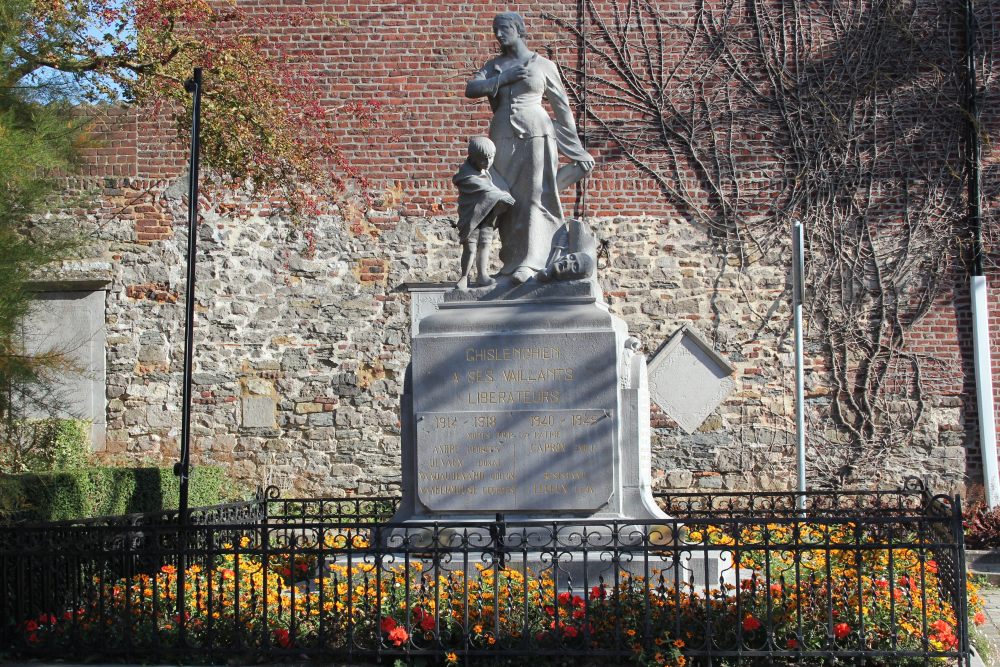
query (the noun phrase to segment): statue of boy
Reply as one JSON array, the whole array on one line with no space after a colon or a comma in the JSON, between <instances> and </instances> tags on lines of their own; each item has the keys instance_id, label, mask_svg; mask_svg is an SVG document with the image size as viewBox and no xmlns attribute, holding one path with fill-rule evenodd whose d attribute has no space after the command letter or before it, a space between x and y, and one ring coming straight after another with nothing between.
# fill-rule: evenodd
<instances>
[{"instance_id":1,"label":"statue of boy","mask_svg":"<svg viewBox=\"0 0 1000 667\"><path fill-rule=\"evenodd\" d=\"M488 275L489 249L497 217L516 202L507 190L507 184L497 175L489 173L497 150L488 137L474 137L469 142L467 159L452 179L459 191L458 202L458 220L459 238L462 245L461 276L456 287L463 290L468 288L472 265L472 255L476 254L479 287L495 284L495 280Z\"/></svg>"}]
</instances>

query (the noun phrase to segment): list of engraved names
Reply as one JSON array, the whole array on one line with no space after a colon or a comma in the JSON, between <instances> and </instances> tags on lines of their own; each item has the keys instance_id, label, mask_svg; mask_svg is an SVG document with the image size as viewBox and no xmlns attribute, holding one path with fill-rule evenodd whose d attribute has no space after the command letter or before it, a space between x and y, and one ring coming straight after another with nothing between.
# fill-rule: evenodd
<instances>
[{"instance_id":1,"label":"list of engraved names","mask_svg":"<svg viewBox=\"0 0 1000 667\"><path fill-rule=\"evenodd\" d=\"M613 368L593 359L593 345L545 344L545 336L521 336L519 340L530 339L532 344L505 344L500 337L464 339L472 344L454 347L437 357L447 370L438 367L433 375L450 390L445 404L426 402L427 410L416 412L418 497L425 506L437 511L508 511L525 510L592 511L606 504L612 491L612 461L615 425L612 397L591 390L596 382L614 382Z\"/></svg>"}]
</instances>

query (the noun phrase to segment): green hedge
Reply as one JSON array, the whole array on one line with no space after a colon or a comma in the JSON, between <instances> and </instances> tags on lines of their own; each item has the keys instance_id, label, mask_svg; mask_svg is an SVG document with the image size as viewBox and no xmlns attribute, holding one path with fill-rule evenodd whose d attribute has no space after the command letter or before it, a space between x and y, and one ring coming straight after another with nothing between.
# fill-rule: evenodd
<instances>
[{"instance_id":1,"label":"green hedge","mask_svg":"<svg viewBox=\"0 0 1000 667\"><path fill-rule=\"evenodd\" d=\"M179 480L173 473L172 468L162 467L128 468L108 467L93 467L81 469L11 475L0 475L0 514L20 520L37 521L49 521L153 511L177 508L179 500ZM220 494L225 476L222 468L207 466L193 467L189 488L189 506L194 507L220 503Z\"/></svg>"},{"instance_id":2,"label":"green hedge","mask_svg":"<svg viewBox=\"0 0 1000 667\"><path fill-rule=\"evenodd\" d=\"M86 468L90 463L90 436L91 422L87 420L48 418L44 419L17 419L0 425L0 473L13 474Z\"/></svg>"}]
</instances>

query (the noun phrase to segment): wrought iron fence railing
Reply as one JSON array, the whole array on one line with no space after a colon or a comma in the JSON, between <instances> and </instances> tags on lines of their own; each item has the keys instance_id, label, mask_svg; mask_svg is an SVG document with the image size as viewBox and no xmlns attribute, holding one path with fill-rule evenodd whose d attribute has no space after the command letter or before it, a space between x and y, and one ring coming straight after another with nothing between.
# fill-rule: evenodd
<instances>
[{"instance_id":1,"label":"wrought iron fence railing","mask_svg":"<svg viewBox=\"0 0 1000 667\"><path fill-rule=\"evenodd\" d=\"M441 664L488 659L632 661L643 664L828 664L832 660L883 665L969 664L968 621L959 500L912 489L892 494L855 494L850 504L813 494L805 510L797 509L795 494L774 495L762 506L759 494L727 494L723 506L706 494L663 497L678 517L667 521L514 521L390 524L394 499L299 500L263 497L248 520L191 523L182 537L173 522L142 525L142 540L125 538L135 527L107 521L0 528L0 651L23 656L159 660L431 660ZM687 516L677 509L691 502Z\"/></svg>"}]
</instances>

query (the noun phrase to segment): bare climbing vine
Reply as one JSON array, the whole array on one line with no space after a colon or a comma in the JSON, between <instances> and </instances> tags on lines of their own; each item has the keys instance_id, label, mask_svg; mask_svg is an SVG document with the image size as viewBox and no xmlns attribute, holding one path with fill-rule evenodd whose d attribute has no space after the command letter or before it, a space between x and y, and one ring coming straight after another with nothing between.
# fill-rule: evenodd
<instances>
[{"instance_id":1,"label":"bare climbing vine","mask_svg":"<svg viewBox=\"0 0 1000 667\"><path fill-rule=\"evenodd\" d=\"M586 49L587 70L564 68L570 94L586 113L587 141L608 160L627 160L652 179L681 214L707 225L717 246L744 265L787 251L790 220L803 220L807 236L807 279L812 348L823 352L830 378L828 414L837 427L811 433L819 483L876 477L886 453L911 442L927 404L926 380L940 371L939 361L908 347L909 332L955 282L954 263L964 257L965 211L962 134L966 118L961 107L964 48L962 2L933 0L723 1L698 3L682 15L648 0L582 1L583 22L548 17ZM993 35L987 29L980 64L981 85L992 86ZM982 17L984 25L996 25L991 15Z\"/></svg>"}]
</instances>

